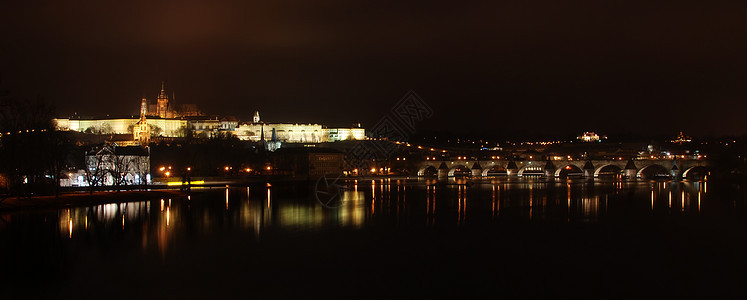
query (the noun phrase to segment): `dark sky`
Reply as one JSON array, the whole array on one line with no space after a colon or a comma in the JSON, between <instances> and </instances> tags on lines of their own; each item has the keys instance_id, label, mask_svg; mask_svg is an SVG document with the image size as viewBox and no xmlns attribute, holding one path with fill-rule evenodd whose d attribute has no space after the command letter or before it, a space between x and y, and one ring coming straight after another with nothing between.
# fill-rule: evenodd
<instances>
[{"instance_id":1,"label":"dark sky","mask_svg":"<svg viewBox=\"0 0 747 300\"><path fill-rule=\"evenodd\" d=\"M408 90L414 90L435 109L434 117L422 125L437 130L477 133L528 132L546 134L571 134L586 131L676 134L681 129L693 135L747 133L747 58L747 4L742 1L437 1L231 1L54 1L1 1L0 10L0 87L17 96L34 97L38 94L54 102L61 114L137 114L140 96L154 97L163 79L181 103L195 103L208 113L234 115L246 121L257 108L265 120L316 122L346 125L357 119L371 126Z\"/></svg>"}]
</instances>

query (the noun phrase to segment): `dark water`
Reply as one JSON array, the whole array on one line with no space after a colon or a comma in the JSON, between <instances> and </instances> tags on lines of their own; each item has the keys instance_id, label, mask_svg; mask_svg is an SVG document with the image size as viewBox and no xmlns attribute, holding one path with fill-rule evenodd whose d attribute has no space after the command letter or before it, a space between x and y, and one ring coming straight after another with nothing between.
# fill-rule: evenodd
<instances>
[{"instance_id":1,"label":"dark water","mask_svg":"<svg viewBox=\"0 0 747 300\"><path fill-rule=\"evenodd\" d=\"M57 298L294 297L537 297L735 296L743 293L747 275L747 244L745 194L741 185L714 182L672 181L563 180L500 178L461 185L464 181L439 182L422 180L386 179L346 181L341 203L333 201L335 193L326 193L305 184L280 184L197 190L189 197L0 215L0 236L2 260L0 298L53 297Z\"/></svg>"}]
</instances>

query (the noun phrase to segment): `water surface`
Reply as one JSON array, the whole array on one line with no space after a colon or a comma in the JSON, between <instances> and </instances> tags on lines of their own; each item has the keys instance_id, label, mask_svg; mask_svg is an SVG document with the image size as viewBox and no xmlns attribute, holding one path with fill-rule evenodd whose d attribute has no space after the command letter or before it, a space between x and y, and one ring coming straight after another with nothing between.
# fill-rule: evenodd
<instances>
[{"instance_id":1,"label":"water surface","mask_svg":"<svg viewBox=\"0 0 747 300\"><path fill-rule=\"evenodd\" d=\"M745 197L741 185L701 181L639 181L525 178L496 178L477 181L379 178L341 181L341 202L327 202L335 193L320 193L314 184L271 184L195 190L189 197L1 214L0 221L5 292L11 296L86 297L177 297L325 296L348 297L375 296L638 296L646 294L700 296L731 295L741 291L745 262Z\"/></svg>"}]
</instances>

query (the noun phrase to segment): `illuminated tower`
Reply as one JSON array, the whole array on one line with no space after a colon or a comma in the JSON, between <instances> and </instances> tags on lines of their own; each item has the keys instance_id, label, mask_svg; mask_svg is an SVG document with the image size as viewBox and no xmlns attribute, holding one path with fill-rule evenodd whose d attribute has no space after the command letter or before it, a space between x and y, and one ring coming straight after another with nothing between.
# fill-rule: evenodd
<instances>
[{"instance_id":1,"label":"illuminated tower","mask_svg":"<svg viewBox=\"0 0 747 300\"><path fill-rule=\"evenodd\" d=\"M141 104L141 113L140 120L135 125L133 129L133 137L134 141L138 142L142 146L146 146L149 144L150 134L150 128L147 122L145 112L148 110L143 108L144 104L146 108L148 106L144 97Z\"/></svg>"},{"instance_id":2,"label":"illuminated tower","mask_svg":"<svg viewBox=\"0 0 747 300\"><path fill-rule=\"evenodd\" d=\"M255 111L255 113L252 120L253 120L253 123L258 123L260 122L260 118L259 113L258 111Z\"/></svg>"},{"instance_id":3,"label":"illuminated tower","mask_svg":"<svg viewBox=\"0 0 747 300\"><path fill-rule=\"evenodd\" d=\"M148 106L147 100L144 96L141 101L141 106L140 110L141 116L143 116L147 114Z\"/></svg>"},{"instance_id":4,"label":"illuminated tower","mask_svg":"<svg viewBox=\"0 0 747 300\"><path fill-rule=\"evenodd\" d=\"M164 82L162 81L161 91L160 92L158 97L157 98L157 115L162 118L166 118L169 117L168 114L168 97L165 91L164 86Z\"/></svg>"}]
</instances>

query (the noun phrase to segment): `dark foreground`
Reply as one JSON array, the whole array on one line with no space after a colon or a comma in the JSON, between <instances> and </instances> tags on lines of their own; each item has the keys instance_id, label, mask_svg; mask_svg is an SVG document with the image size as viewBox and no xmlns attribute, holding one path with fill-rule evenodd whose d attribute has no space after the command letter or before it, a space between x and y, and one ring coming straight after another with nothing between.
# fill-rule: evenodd
<instances>
[{"instance_id":1,"label":"dark foreground","mask_svg":"<svg viewBox=\"0 0 747 300\"><path fill-rule=\"evenodd\" d=\"M595 298L744 296L747 265L747 239L742 186L710 184L706 187L691 183L550 183L501 180L467 187L455 186L428 187L417 182L361 182L340 208L322 208L307 187L280 186L243 188L209 192L187 199L155 200L139 205L82 208L78 210L2 215L2 298L52 297L56 298L297 297L522 297L591 297Z\"/></svg>"}]
</instances>

